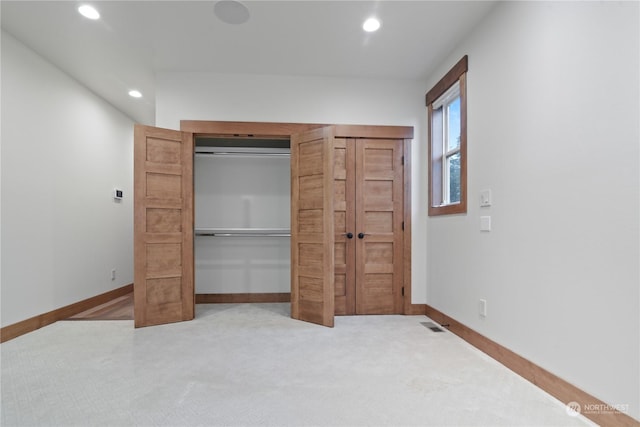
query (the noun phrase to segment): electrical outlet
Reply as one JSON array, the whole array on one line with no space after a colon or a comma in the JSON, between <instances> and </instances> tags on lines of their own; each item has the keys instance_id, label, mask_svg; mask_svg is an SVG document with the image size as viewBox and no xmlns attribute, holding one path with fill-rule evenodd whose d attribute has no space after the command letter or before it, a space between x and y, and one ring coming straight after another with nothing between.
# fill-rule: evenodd
<instances>
[{"instance_id":1,"label":"electrical outlet","mask_svg":"<svg viewBox=\"0 0 640 427\"><path fill-rule=\"evenodd\" d=\"M114 268L115 269L111 269L111 279L112 281L116 279L116 269Z\"/></svg>"},{"instance_id":2,"label":"electrical outlet","mask_svg":"<svg viewBox=\"0 0 640 427\"><path fill-rule=\"evenodd\" d=\"M481 317L486 317L487 315L487 301L484 299L480 299L479 302L479 313Z\"/></svg>"}]
</instances>

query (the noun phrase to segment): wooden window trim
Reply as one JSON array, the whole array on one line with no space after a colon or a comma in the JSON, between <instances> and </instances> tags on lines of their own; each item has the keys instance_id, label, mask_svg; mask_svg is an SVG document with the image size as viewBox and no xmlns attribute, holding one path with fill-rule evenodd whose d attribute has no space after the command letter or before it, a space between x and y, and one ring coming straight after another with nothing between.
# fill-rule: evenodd
<instances>
[{"instance_id":1,"label":"wooden window trim","mask_svg":"<svg viewBox=\"0 0 640 427\"><path fill-rule=\"evenodd\" d=\"M428 215L433 216L467 213L467 106L466 83L466 73L468 69L468 57L465 55L459 62L455 64L449 72L426 94L425 99L428 111L427 123L428 121L428 169L429 173L428 182ZM442 187L442 178L440 174L434 175L433 159L432 123L433 103L458 81L460 84L460 114L461 118L460 159L460 203L434 206L434 196L433 191L435 185Z\"/></svg>"},{"instance_id":2,"label":"wooden window trim","mask_svg":"<svg viewBox=\"0 0 640 427\"><path fill-rule=\"evenodd\" d=\"M460 77L468 71L468 56L466 55L450 69L446 74L426 95L426 105L428 106L431 104L441 96L454 84L458 81Z\"/></svg>"}]
</instances>

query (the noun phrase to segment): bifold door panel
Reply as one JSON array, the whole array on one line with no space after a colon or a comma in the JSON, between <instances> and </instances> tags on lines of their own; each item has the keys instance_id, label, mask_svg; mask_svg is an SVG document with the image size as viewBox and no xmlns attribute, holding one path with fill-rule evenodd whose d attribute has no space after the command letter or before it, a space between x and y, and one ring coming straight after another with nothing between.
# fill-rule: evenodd
<instances>
[{"instance_id":1,"label":"bifold door panel","mask_svg":"<svg viewBox=\"0 0 640 427\"><path fill-rule=\"evenodd\" d=\"M291 257L292 280L291 285L291 314L293 318L332 327L334 323L334 247L333 170L334 144L333 128L328 127L293 135L291 142L291 195Z\"/></svg>"},{"instance_id":2,"label":"bifold door panel","mask_svg":"<svg viewBox=\"0 0 640 427\"><path fill-rule=\"evenodd\" d=\"M140 327L189 320L194 318L193 261L193 151L191 134L176 131L136 125L134 132L134 308L135 327Z\"/></svg>"},{"instance_id":3,"label":"bifold door panel","mask_svg":"<svg viewBox=\"0 0 640 427\"><path fill-rule=\"evenodd\" d=\"M355 160L356 148L352 141L342 138L336 138L334 149L334 225L335 251L334 255L335 265L335 314L340 315L355 314L355 295L356 267L355 263L356 255L356 214L355 205L356 201L355 166Z\"/></svg>"}]
</instances>

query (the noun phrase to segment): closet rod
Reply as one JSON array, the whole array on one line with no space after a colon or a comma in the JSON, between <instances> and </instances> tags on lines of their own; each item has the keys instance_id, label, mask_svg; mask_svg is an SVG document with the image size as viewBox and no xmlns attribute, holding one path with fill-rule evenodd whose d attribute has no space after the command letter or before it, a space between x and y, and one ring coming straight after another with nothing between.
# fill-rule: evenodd
<instances>
[{"instance_id":1,"label":"closet rod","mask_svg":"<svg viewBox=\"0 0 640 427\"><path fill-rule=\"evenodd\" d=\"M272 228L198 228L194 229L196 236L232 237L261 237L265 236L278 237L290 237L290 229Z\"/></svg>"},{"instance_id":2,"label":"closet rod","mask_svg":"<svg viewBox=\"0 0 640 427\"><path fill-rule=\"evenodd\" d=\"M290 156L290 153L277 153L255 152L202 152L196 151L195 154L197 155L220 156L230 156L241 155L262 156Z\"/></svg>"}]
</instances>

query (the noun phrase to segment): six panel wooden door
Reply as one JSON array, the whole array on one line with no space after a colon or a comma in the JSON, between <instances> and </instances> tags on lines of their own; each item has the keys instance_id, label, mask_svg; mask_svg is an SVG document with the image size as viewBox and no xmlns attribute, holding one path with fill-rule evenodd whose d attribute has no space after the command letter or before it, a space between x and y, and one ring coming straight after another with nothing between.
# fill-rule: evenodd
<instances>
[{"instance_id":1,"label":"six panel wooden door","mask_svg":"<svg viewBox=\"0 0 640 427\"><path fill-rule=\"evenodd\" d=\"M189 320L194 318L193 227L193 139L190 133L138 125L134 127L134 310L135 326L140 327Z\"/></svg>"},{"instance_id":2,"label":"six panel wooden door","mask_svg":"<svg viewBox=\"0 0 640 427\"><path fill-rule=\"evenodd\" d=\"M335 143L334 174L335 256L335 294L336 314L403 314L403 253L404 177L402 161L403 140L385 139L348 139L338 138Z\"/></svg>"},{"instance_id":3,"label":"six panel wooden door","mask_svg":"<svg viewBox=\"0 0 640 427\"><path fill-rule=\"evenodd\" d=\"M334 194L333 186L334 150L334 129L330 127L317 129L292 136L291 146L291 314L293 318L323 325L333 327L335 306L334 293Z\"/></svg>"}]
</instances>

